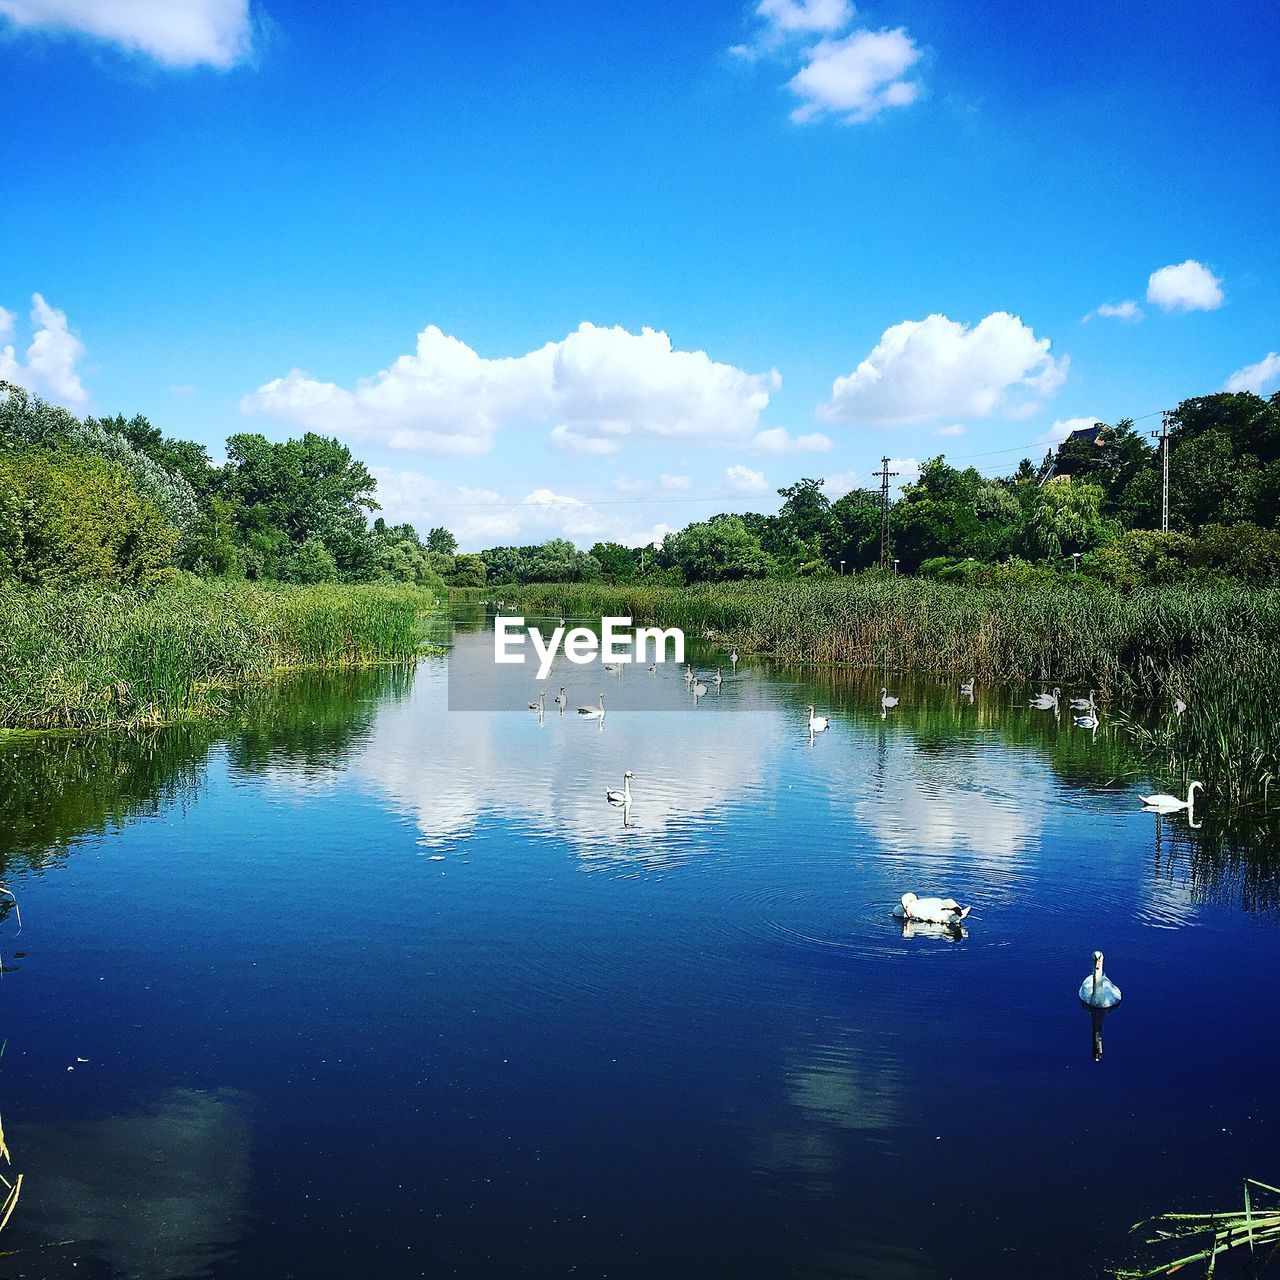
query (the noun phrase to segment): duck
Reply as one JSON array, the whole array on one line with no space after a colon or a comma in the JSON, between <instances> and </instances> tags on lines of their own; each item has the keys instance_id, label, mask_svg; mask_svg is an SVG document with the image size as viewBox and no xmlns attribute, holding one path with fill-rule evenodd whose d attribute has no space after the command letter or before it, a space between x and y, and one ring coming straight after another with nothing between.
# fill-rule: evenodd
<instances>
[{"instance_id":1,"label":"duck","mask_svg":"<svg viewBox=\"0 0 1280 1280\"><path fill-rule=\"evenodd\" d=\"M1087 1008L1104 1010L1113 1008L1119 1004L1122 998L1120 989L1103 973L1103 952L1095 950L1093 954L1093 968L1081 984L1079 991L1079 999Z\"/></svg>"},{"instance_id":2,"label":"duck","mask_svg":"<svg viewBox=\"0 0 1280 1280\"><path fill-rule=\"evenodd\" d=\"M1149 795L1140 795L1143 806L1148 809L1162 813L1176 812L1185 809L1191 812L1194 802L1194 795L1197 790L1203 790L1203 784L1199 781L1193 781L1189 784L1186 800L1180 799L1176 796L1166 793L1156 793Z\"/></svg>"},{"instance_id":3,"label":"duck","mask_svg":"<svg viewBox=\"0 0 1280 1280\"><path fill-rule=\"evenodd\" d=\"M1051 709L1057 711L1061 695L1061 688L1055 687L1051 693L1042 693L1032 696L1029 705L1034 708L1047 710Z\"/></svg>"},{"instance_id":4,"label":"duck","mask_svg":"<svg viewBox=\"0 0 1280 1280\"><path fill-rule=\"evenodd\" d=\"M903 894L899 905L893 909L893 915L900 919L918 921L924 923L945 925L955 929L970 913L971 907L961 907L954 899L937 897L919 897L912 891Z\"/></svg>"},{"instance_id":5,"label":"duck","mask_svg":"<svg viewBox=\"0 0 1280 1280\"><path fill-rule=\"evenodd\" d=\"M606 789L606 800L612 805L630 805L632 799L630 789L630 780L636 775L628 769L624 774L624 782L622 790L612 789Z\"/></svg>"},{"instance_id":6,"label":"duck","mask_svg":"<svg viewBox=\"0 0 1280 1280\"><path fill-rule=\"evenodd\" d=\"M579 706L577 710L580 716L603 719L605 715L605 697L603 693L598 694L598 706Z\"/></svg>"},{"instance_id":7,"label":"duck","mask_svg":"<svg viewBox=\"0 0 1280 1280\"><path fill-rule=\"evenodd\" d=\"M1096 710L1095 695L1095 691L1091 689L1087 698L1077 698L1071 699L1069 704L1072 710L1083 712L1092 712Z\"/></svg>"},{"instance_id":8,"label":"duck","mask_svg":"<svg viewBox=\"0 0 1280 1280\"><path fill-rule=\"evenodd\" d=\"M827 730L829 725L828 717L814 715L815 707L811 704L806 706L808 714L808 730L810 734Z\"/></svg>"},{"instance_id":9,"label":"duck","mask_svg":"<svg viewBox=\"0 0 1280 1280\"><path fill-rule=\"evenodd\" d=\"M887 688L882 687L880 703L882 710L886 710L890 708L895 707L899 704L899 697L888 695Z\"/></svg>"},{"instance_id":10,"label":"duck","mask_svg":"<svg viewBox=\"0 0 1280 1280\"><path fill-rule=\"evenodd\" d=\"M977 677L971 676L968 681L960 684L959 691L962 696L969 697L973 697Z\"/></svg>"}]
</instances>

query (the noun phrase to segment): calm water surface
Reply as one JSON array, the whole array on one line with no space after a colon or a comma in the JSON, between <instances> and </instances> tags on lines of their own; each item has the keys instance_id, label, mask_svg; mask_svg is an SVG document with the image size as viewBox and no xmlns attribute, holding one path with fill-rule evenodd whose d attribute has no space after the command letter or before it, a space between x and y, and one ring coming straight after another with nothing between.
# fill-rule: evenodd
<instances>
[{"instance_id":1,"label":"calm water surface","mask_svg":"<svg viewBox=\"0 0 1280 1280\"><path fill-rule=\"evenodd\" d=\"M1273 846L1243 849L1206 806L1204 830L1139 810L1133 762L1113 740L1015 705L1029 690L980 689L972 705L935 679L892 681L904 704L881 719L878 678L744 664L695 708L676 669L611 676L566 666L571 714L524 712L533 672L506 668L514 713L449 713L446 659L425 659L416 669L296 680L257 698L242 727L0 743L0 856L23 913L0 920L0 1115L24 1193L3 1240L0 1275L53 1277L380 1276L1087 1277L1129 1256L1128 1225L1156 1210L1230 1205L1245 1174L1277 1181L1280 914ZM953 894L974 907L964 939L906 935L888 912L905 889ZM1094 1060L1094 1027L1074 995L1098 946L1124 995ZM628 767L637 774L627 814L603 800ZM609 707L603 727L572 714L603 688ZM801 707L813 700L833 721L811 744ZM475 628L455 635L457 646L490 644Z\"/></svg>"}]
</instances>

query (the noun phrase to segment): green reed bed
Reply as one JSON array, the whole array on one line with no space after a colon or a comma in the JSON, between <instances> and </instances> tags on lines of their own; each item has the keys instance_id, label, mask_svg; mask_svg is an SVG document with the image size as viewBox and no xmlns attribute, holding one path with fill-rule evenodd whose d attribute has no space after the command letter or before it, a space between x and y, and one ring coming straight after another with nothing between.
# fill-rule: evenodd
<instances>
[{"instance_id":1,"label":"green reed bed","mask_svg":"<svg viewBox=\"0 0 1280 1280\"><path fill-rule=\"evenodd\" d=\"M725 641L748 651L801 663L856 665L890 671L931 671L988 682L1017 682L1098 690L1103 701L1131 712L1120 722L1135 734L1162 775L1184 779L1193 775L1237 803L1267 797L1280 766L1273 708L1280 704L1280 591L1234 587L1158 588L1121 593L1081 579L1052 584L977 586L861 575L851 579L702 585L684 588L579 584L500 589L504 599L530 612L559 613L590 619L606 614L630 615L638 622L682 626L693 635L710 626ZM1181 718L1165 713L1176 695L1185 699L1189 710Z\"/></svg>"},{"instance_id":2,"label":"green reed bed","mask_svg":"<svg viewBox=\"0 0 1280 1280\"><path fill-rule=\"evenodd\" d=\"M433 604L430 595L404 588L334 585L295 587L181 578L148 593L37 589L0 585L0 729L40 729L170 723L219 713L228 707L232 688L284 669L414 659L421 644L420 616Z\"/></svg>"}]
</instances>

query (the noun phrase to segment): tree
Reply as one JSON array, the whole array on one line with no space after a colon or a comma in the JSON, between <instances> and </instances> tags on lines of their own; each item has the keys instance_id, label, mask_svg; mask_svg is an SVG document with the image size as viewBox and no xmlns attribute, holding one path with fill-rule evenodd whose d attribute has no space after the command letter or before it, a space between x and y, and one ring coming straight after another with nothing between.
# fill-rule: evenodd
<instances>
[{"instance_id":1,"label":"tree","mask_svg":"<svg viewBox=\"0 0 1280 1280\"><path fill-rule=\"evenodd\" d=\"M686 581L721 581L763 578L777 572L777 564L761 547L760 542L737 516L720 516L708 522L691 524L679 533L668 533L664 539L661 554L664 565L681 570Z\"/></svg>"},{"instance_id":2,"label":"tree","mask_svg":"<svg viewBox=\"0 0 1280 1280\"><path fill-rule=\"evenodd\" d=\"M452 555L457 552L458 544L453 534L447 528L436 526L429 531L426 542L426 550L442 554Z\"/></svg>"},{"instance_id":3,"label":"tree","mask_svg":"<svg viewBox=\"0 0 1280 1280\"><path fill-rule=\"evenodd\" d=\"M1102 545L1114 535L1114 527L1101 514L1103 491L1099 486L1064 480L1048 483L1036 489L1025 534L1026 548L1032 556L1054 560L1076 552L1085 552Z\"/></svg>"},{"instance_id":4,"label":"tree","mask_svg":"<svg viewBox=\"0 0 1280 1280\"><path fill-rule=\"evenodd\" d=\"M606 581L613 583L625 583L633 581L637 573L639 558L636 550L615 542L597 542L591 549L590 553L600 565L602 574Z\"/></svg>"},{"instance_id":5,"label":"tree","mask_svg":"<svg viewBox=\"0 0 1280 1280\"><path fill-rule=\"evenodd\" d=\"M338 577L338 569L335 559L326 546L317 536L307 538L289 553L281 567L281 580L301 584L311 584L336 581Z\"/></svg>"}]
</instances>

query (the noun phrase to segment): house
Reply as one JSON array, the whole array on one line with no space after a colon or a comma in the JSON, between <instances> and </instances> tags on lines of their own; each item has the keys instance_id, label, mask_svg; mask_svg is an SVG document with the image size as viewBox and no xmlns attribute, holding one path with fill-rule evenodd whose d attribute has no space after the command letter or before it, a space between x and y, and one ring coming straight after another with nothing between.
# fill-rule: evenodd
<instances>
[{"instance_id":1,"label":"house","mask_svg":"<svg viewBox=\"0 0 1280 1280\"><path fill-rule=\"evenodd\" d=\"M1111 428L1106 424L1098 422L1089 427L1075 429L1061 442L1052 457L1048 459L1041 473L1039 483L1042 485L1053 482L1069 482L1071 477L1070 472L1062 470L1064 450L1069 458L1072 452L1071 446L1077 447L1090 444L1101 449Z\"/></svg>"}]
</instances>

